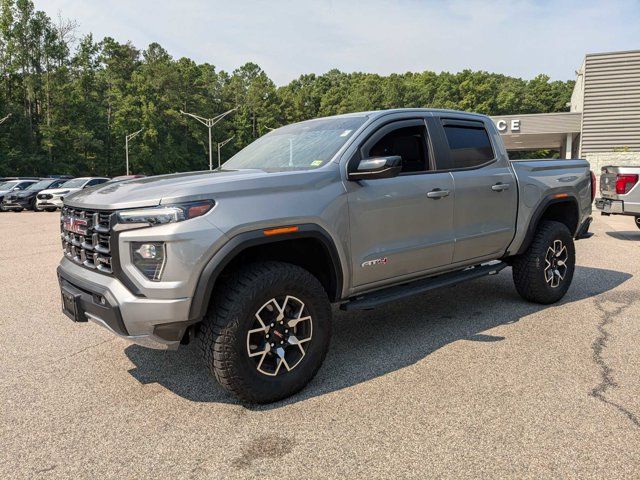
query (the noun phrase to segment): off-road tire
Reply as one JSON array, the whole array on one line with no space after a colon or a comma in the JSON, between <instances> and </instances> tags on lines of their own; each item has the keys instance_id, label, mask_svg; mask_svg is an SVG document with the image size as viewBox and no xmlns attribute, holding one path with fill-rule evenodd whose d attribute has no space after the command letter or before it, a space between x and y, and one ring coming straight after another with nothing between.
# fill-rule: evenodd
<instances>
[{"instance_id":1,"label":"off-road tire","mask_svg":"<svg viewBox=\"0 0 640 480\"><path fill-rule=\"evenodd\" d=\"M543 221L538 227L533 240L526 252L515 259L512 264L513 279L516 289L521 297L528 301L543 304L550 304L559 301L566 293L571 283L575 268L575 248L572 236L569 230L564 224L554 221ZM546 256L549 248L553 248L555 240L560 240L567 250L566 273L558 286L552 287L545 277Z\"/></svg>"},{"instance_id":2,"label":"off-road tire","mask_svg":"<svg viewBox=\"0 0 640 480\"><path fill-rule=\"evenodd\" d=\"M636 216L635 219L635 224L638 229L640 229L640 216Z\"/></svg>"},{"instance_id":3,"label":"off-road tire","mask_svg":"<svg viewBox=\"0 0 640 480\"><path fill-rule=\"evenodd\" d=\"M331 335L331 308L326 292L318 280L305 269L288 263L270 261L249 264L238 269L221 280L214 291L209 309L201 325L198 337L202 356L206 365L221 385L245 403L269 403L291 396L305 387L318 371L326 355ZM247 353L247 335L255 320L255 315L266 302L274 297L291 295L303 301L313 322L313 335L308 344L306 354L295 368L272 377L265 375L257 370L255 362Z\"/></svg>"}]
</instances>

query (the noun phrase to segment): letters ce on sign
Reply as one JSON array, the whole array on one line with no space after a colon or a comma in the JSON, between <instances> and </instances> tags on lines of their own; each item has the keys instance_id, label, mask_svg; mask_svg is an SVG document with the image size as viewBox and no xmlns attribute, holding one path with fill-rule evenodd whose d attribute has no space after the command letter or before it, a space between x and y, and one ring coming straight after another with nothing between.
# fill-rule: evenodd
<instances>
[{"instance_id":1,"label":"letters ce on sign","mask_svg":"<svg viewBox=\"0 0 640 480\"><path fill-rule=\"evenodd\" d=\"M496 129L502 134L510 132L513 133L520 132L521 120L519 119L513 119L509 121L502 119L495 121Z\"/></svg>"}]
</instances>

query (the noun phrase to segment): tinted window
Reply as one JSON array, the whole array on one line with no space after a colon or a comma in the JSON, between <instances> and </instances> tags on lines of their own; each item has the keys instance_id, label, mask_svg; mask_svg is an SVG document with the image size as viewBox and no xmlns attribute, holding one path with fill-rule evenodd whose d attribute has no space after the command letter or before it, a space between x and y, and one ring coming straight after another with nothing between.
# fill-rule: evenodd
<instances>
[{"instance_id":1,"label":"tinted window","mask_svg":"<svg viewBox=\"0 0 640 480\"><path fill-rule=\"evenodd\" d=\"M426 144L426 128L423 126L410 126L396 129L384 136L371 147L368 152L368 157L374 157L399 156L402 158L402 172L415 172L428 170L428 150Z\"/></svg>"},{"instance_id":2,"label":"tinted window","mask_svg":"<svg viewBox=\"0 0 640 480\"><path fill-rule=\"evenodd\" d=\"M107 181L106 179L94 179L90 181L89 181L87 185L87 187L89 187L101 184Z\"/></svg>"},{"instance_id":3,"label":"tinted window","mask_svg":"<svg viewBox=\"0 0 640 480\"><path fill-rule=\"evenodd\" d=\"M444 129L450 149L451 156L452 168L465 168L477 166L486 163L494 158L494 156L488 134L484 128L466 127L468 126L446 125Z\"/></svg>"}]
</instances>

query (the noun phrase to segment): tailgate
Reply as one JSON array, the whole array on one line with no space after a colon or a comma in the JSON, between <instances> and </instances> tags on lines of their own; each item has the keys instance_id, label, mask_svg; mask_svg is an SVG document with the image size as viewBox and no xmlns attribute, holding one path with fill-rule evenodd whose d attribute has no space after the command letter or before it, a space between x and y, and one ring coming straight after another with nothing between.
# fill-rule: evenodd
<instances>
[{"instance_id":1,"label":"tailgate","mask_svg":"<svg viewBox=\"0 0 640 480\"><path fill-rule=\"evenodd\" d=\"M628 199L632 191L637 191L640 167L632 166L606 166L601 168L600 187L601 197L614 200L623 200ZM620 183L620 188L626 191L626 193L616 193L616 182Z\"/></svg>"},{"instance_id":2,"label":"tailgate","mask_svg":"<svg viewBox=\"0 0 640 480\"><path fill-rule=\"evenodd\" d=\"M617 199L616 188L616 181L617 173L606 173L602 172L600 179L600 193L604 198Z\"/></svg>"}]
</instances>

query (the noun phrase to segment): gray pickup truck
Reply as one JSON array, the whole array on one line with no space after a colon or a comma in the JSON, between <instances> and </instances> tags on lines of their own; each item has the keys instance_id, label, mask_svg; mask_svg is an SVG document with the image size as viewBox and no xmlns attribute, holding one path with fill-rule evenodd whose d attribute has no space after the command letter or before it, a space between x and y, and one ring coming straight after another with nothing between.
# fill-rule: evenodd
<instances>
[{"instance_id":1,"label":"gray pickup truck","mask_svg":"<svg viewBox=\"0 0 640 480\"><path fill-rule=\"evenodd\" d=\"M604 215L625 215L634 217L636 226L640 229L640 186L638 181L640 177L640 167L627 166L623 167L609 166L601 168L600 187L601 197L596 199L595 206Z\"/></svg>"},{"instance_id":2,"label":"gray pickup truck","mask_svg":"<svg viewBox=\"0 0 640 480\"><path fill-rule=\"evenodd\" d=\"M172 348L196 339L207 366L222 385L245 402L270 403L299 391L314 377L326 355L331 334L331 303L346 310L371 309L387 302L494 273L511 265L516 289L525 300L547 304L560 300L569 288L575 268L574 239L587 236L595 185L586 160L510 161L496 128L488 117L464 112L420 109L398 109L321 118L279 128L256 140L225 163L221 170L142 178L83 190L66 198L61 215L62 258L58 270L64 312L76 322L92 321L125 338L146 346Z\"/></svg>"}]
</instances>

